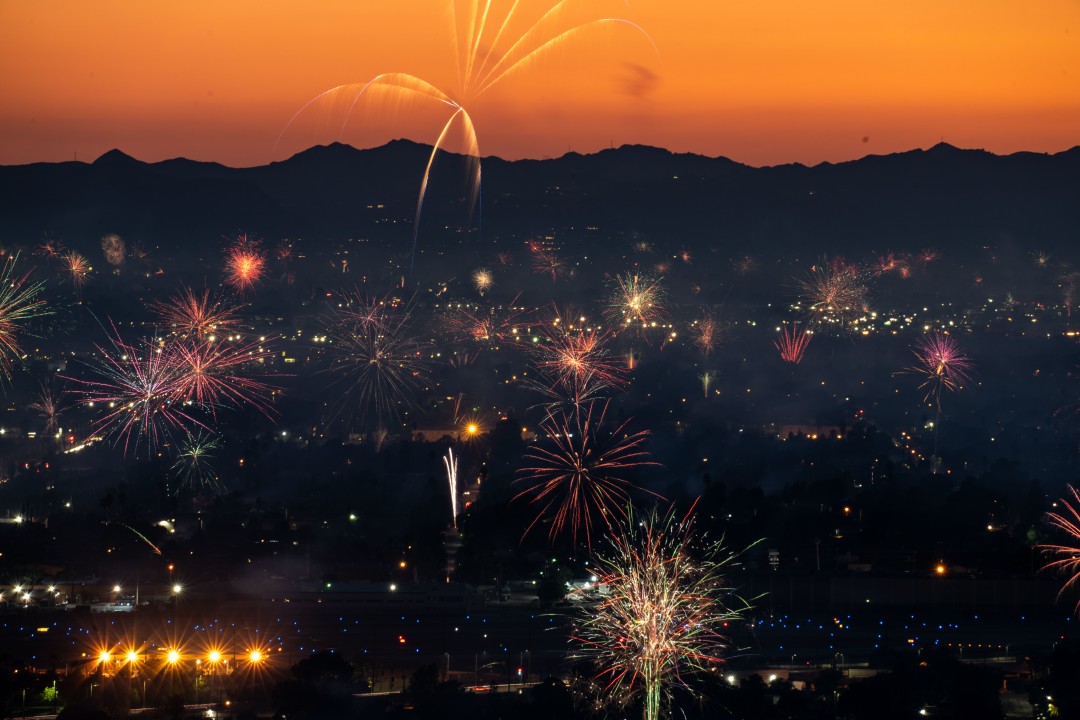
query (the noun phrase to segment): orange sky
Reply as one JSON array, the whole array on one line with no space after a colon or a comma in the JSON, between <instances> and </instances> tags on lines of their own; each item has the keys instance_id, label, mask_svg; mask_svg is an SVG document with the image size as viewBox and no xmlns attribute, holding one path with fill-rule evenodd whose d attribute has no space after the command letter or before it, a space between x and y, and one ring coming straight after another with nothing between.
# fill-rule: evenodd
<instances>
[{"instance_id":1,"label":"orange sky","mask_svg":"<svg viewBox=\"0 0 1080 720\"><path fill-rule=\"evenodd\" d=\"M628 25L583 30L549 53L479 96L458 95L451 14L445 0L183 0L34 0L0 0L0 164L92 158L115 146L145 161L180 156L249 166L284 157L310 144L337 139L364 147L402 136L433 143L449 111L431 103L393 109L385 103L362 103L344 134L319 132L324 106L302 115L275 149L276 137L303 103L332 86L395 71L415 73L462 100L476 125L482 153L512 158L549 156L628 143L641 143L728 157L752 164L834 161L931 145L939 140L996 151L1058 151L1080 144L1080 1L1076 0L907 0L900 2L773 0L576 0L551 31L577 20L619 16L647 29L660 53ZM525 8L507 29L519 32L555 0L522 0ZM510 3L496 0L485 38L491 38Z\"/></svg>"}]
</instances>

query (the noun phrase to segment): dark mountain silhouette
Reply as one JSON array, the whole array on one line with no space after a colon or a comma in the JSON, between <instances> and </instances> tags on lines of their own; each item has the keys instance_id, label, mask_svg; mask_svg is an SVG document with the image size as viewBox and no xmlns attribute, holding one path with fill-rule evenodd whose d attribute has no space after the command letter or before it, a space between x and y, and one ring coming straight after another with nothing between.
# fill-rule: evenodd
<instances>
[{"instance_id":1,"label":"dark mountain silhouette","mask_svg":"<svg viewBox=\"0 0 1080 720\"><path fill-rule=\"evenodd\" d=\"M420 236L429 241L480 225L485 242L512 242L543 233L598 253L618 238L636 237L702 251L750 246L754 252L787 255L918 249L929 245L960 253L988 245L1029 247L1055 253L1073 247L1080 222L1080 147L1056 154L1017 153L1005 156L938 143L931 148L810 167L796 164L756 168L730 161L636 145L542 160L484 159L480 211L470 213L463 158L445 153L437 161L424 211ZM412 221L421 175L431 148L402 139L365 151L338 143L310 148L284 161L247 169L181 159L146 164L114 149L90 163L70 162L0 167L0 242L31 245L47 233L78 245L109 231L157 247L218 247L222 236L244 230L266 238L303 237L317 247L320 240L353 237L396 243L406 253L412 238Z\"/></svg>"}]
</instances>

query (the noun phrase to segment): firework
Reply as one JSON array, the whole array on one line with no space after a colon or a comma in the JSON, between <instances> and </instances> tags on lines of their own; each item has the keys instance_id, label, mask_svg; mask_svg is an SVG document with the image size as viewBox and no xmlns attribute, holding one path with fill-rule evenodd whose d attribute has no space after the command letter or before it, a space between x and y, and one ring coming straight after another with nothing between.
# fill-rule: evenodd
<instances>
[{"instance_id":1,"label":"firework","mask_svg":"<svg viewBox=\"0 0 1080 720\"><path fill-rule=\"evenodd\" d=\"M937 332L919 338L913 350L917 363L908 371L924 378L919 388L926 390L925 402L934 399L939 408L943 393L956 391L966 382L970 380L970 374L974 367L973 363L960 349L958 345L950 335Z\"/></svg>"},{"instance_id":2,"label":"firework","mask_svg":"<svg viewBox=\"0 0 1080 720\"><path fill-rule=\"evenodd\" d=\"M931 248L925 248L919 252L916 256L917 261L924 266L936 261L940 259L941 254L938 250Z\"/></svg>"},{"instance_id":3,"label":"firework","mask_svg":"<svg viewBox=\"0 0 1080 720\"><path fill-rule=\"evenodd\" d=\"M150 258L150 253L136 240L128 250L128 255L141 264L145 265L149 264Z\"/></svg>"},{"instance_id":4,"label":"firework","mask_svg":"<svg viewBox=\"0 0 1080 720\"><path fill-rule=\"evenodd\" d=\"M632 490L638 489L625 477L632 469L653 465L643 447L650 434L646 431L629 432L629 419L610 431L603 428L608 403L591 402L570 412L558 410L551 412L540 424L540 434L550 441L532 446L525 454L528 465L520 470L517 482L528 484L516 497L526 497L540 508L536 518L526 530L526 534L540 521L551 518L549 537L553 539L568 528L574 543L580 533L591 546L593 518L596 514L610 527L610 515L623 516Z\"/></svg>"},{"instance_id":5,"label":"firework","mask_svg":"<svg viewBox=\"0 0 1080 720\"><path fill-rule=\"evenodd\" d=\"M1045 252L1037 251L1037 252L1029 253L1032 255L1035 265L1041 269L1045 269L1050 266L1051 255Z\"/></svg>"},{"instance_id":6,"label":"firework","mask_svg":"<svg viewBox=\"0 0 1080 720\"><path fill-rule=\"evenodd\" d=\"M27 407L36 413L45 421L44 432L50 434L59 431L59 418L67 410L65 399L66 394L63 390L58 393L47 383L42 383L37 400Z\"/></svg>"},{"instance_id":7,"label":"firework","mask_svg":"<svg viewBox=\"0 0 1080 720\"><path fill-rule=\"evenodd\" d=\"M60 258L65 249L64 243L62 241L46 237L34 250L34 254L53 260Z\"/></svg>"},{"instance_id":8,"label":"firework","mask_svg":"<svg viewBox=\"0 0 1080 720\"><path fill-rule=\"evenodd\" d=\"M145 535L129 525L118 521L102 521L102 524L107 526L111 524L115 524L127 529L136 535L141 540L147 544L153 551L157 555L163 555L161 549L149 540Z\"/></svg>"},{"instance_id":9,"label":"firework","mask_svg":"<svg viewBox=\"0 0 1080 720\"><path fill-rule=\"evenodd\" d=\"M78 291L82 289L89 277L92 268L88 260L80 254L72 250L64 252L59 258L61 265L61 271L64 276L73 286Z\"/></svg>"},{"instance_id":10,"label":"firework","mask_svg":"<svg viewBox=\"0 0 1080 720\"><path fill-rule=\"evenodd\" d=\"M1059 591L1058 598L1080 583L1080 493L1070 484L1068 488L1071 499L1062 498L1057 502L1064 507L1064 512L1046 512L1046 520L1054 528L1064 533L1072 544L1043 544L1037 545L1041 552L1050 559L1041 569L1066 575L1067 579ZM1080 614L1080 600L1073 609Z\"/></svg>"},{"instance_id":11,"label":"firework","mask_svg":"<svg viewBox=\"0 0 1080 720\"><path fill-rule=\"evenodd\" d=\"M754 272L758 266L758 261L751 256L747 255L734 261L731 268L739 275L745 276Z\"/></svg>"},{"instance_id":12,"label":"firework","mask_svg":"<svg viewBox=\"0 0 1080 720\"><path fill-rule=\"evenodd\" d=\"M525 312L523 308L516 307L518 297L516 297L505 307L484 308L480 307L473 308L468 306L452 308L446 315L444 321L447 331L453 335L479 343L512 341L518 339L520 332L525 326L522 319Z\"/></svg>"},{"instance_id":13,"label":"firework","mask_svg":"<svg viewBox=\"0 0 1080 720\"><path fill-rule=\"evenodd\" d=\"M1076 303L1076 299L1080 288L1080 272L1071 272L1064 275L1060 281L1060 286L1062 293L1062 300L1067 317L1071 317L1071 312L1073 307Z\"/></svg>"},{"instance_id":14,"label":"firework","mask_svg":"<svg viewBox=\"0 0 1080 720\"><path fill-rule=\"evenodd\" d=\"M79 403L104 410L93 426L94 432L102 432L113 438L116 444L122 443L125 455L132 448L136 454L144 441L150 454L176 431L189 432L192 427L205 427L185 411L179 392L179 383L182 373L175 356L164 342L156 339L129 345L119 337L114 327L109 349L96 345L100 359L89 366L96 379L67 378L83 388L78 391Z\"/></svg>"},{"instance_id":15,"label":"firework","mask_svg":"<svg viewBox=\"0 0 1080 720\"><path fill-rule=\"evenodd\" d=\"M479 294L482 296L490 289L493 283L493 277L490 271L485 268L481 268L474 271L472 275L473 284Z\"/></svg>"},{"instance_id":16,"label":"firework","mask_svg":"<svg viewBox=\"0 0 1080 720\"><path fill-rule=\"evenodd\" d=\"M840 330L846 330L857 315L862 314L866 309L868 290L864 278L864 273L855 266L845 263L841 258L832 261L815 265L804 279L800 281L804 301L808 309L808 321L819 326L832 326Z\"/></svg>"},{"instance_id":17,"label":"firework","mask_svg":"<svg viewBox=\"0 0 1080 720\"><path fill-rule=\"evenodd\" d=\"M793 364L799 364L803 357L812 337L812 333L804 328L800 328L796 325L781 328L778 338L774 341L774 345L778 350L783 361Z\"/></svg>"},{"instance_id":18,"label":"firework","mask_svg":"<svg viewBox=\"0 0 1080 720\"><path fill-rule=\"evenodd\" d=\"M226 252L226 283L242 294L253 289L256 282L261 279L265 271L266 257L258 241L249 239L246 235L241 235L236 241Z\"/></svg>"},{"instance_id":19,"label":"firework","mask_svg":"<svg viewBox=\"0 0 1080 720\"><path fill-rule=\"evenodd\" d=\"M708 398L711 385L715 377L711 372L707 371L699 377L702 387L704 397Z\"/></svg>"},{"instance_id":20,"label":"firework","mask_svg":"<svg viewBox=\"0 0 1080 720\"><path fill-rule=\"evenodd\" d=\"M883 274L895 272L905 278L910 275L909 262L906 255L897 255L889 251L885 256L879 258L876 270L878 274Z\"/></svg>"},{"instance_id":21,"label":"firework","mask_svg":"<svg viewBox=\"0 0 1080 720\"><path fill-rule=\"evenodd\" d=\"M278 388L263 381L240 375L242 369L255 363L260 363L270 356L266 339L244 340L205 340L195 342L178 342L171 348L176 374L174 391L181 400L207 409L216 417L217 408L228 407L235 408L248 407L257 409L270 419L275 412L272 406L273 397Z\"/></svg>"},{"instance_id":22,"label":"firework","mask_svg":"<svg viewBox=\"0 0 1080 720\"><path fill-rule=\"evenodd\" d=\"M155 314L178 335L185 336L190 335L200 339L211 333L221 331L230 331L239 325L237 314L240 308L225 296L205 289L200 292L183 286L175 295L166 302L154 302L151 307Z\"/></svg>"},{"instance_id":23,"label":"firework","mask_svg":"<svg viewBox=\"0 0 1080 720\"><path fill-rule=\"evenodd\" d=\"M693 325L693 343L701 352L706 358L715 350L722 338L724 330L724 326L711 315L707 315Z\"/></svg>"},{"instance_id":24,"label":"firework","mask_svg":"<svg viewBox=\"0 0 1080 720\"><path fill-rule=\"evenodd\" d=\"M115 234L109 234L101 238L101 249L106 260L110 265L117 266L121 265L124 261L126 256L126 243L121 237Z\"/></svg>"},{"instance_id":25,"label":"firework","mask_svg":"<svg viewBox=\"0 0 1080 720\"><path fill-rule=\"evenodd\" d=\"M595 585L606 589L597 604L583 605L571 639L581 645L575 656L589 660L599 667L598 680L606 684L604 694L614 702L627 703L634 697L642 698L644 720L658 720L674 686L684 686L688 673L709 671L724 662L723 652L731 645L722 632L729 623L740 619L749 606L728 587L725 571L736 560L721 544L695 536L692 516L677 521L672 511L662 516L656 510L641 519L628 513L618 534L611 538L609 551L597 557L593 567L597 578Z\"/></svg>"},{"instance_id":26,"label":"firework","mask_svg":"<svg viewBox=\"0 0 1080 720\"><path fill-rule=\"evenodd\" d=\"M343 307L326 320L328 342L327 349L331 359L330 372L337 376L340 389L337 414L345 414L350 421L355 414L363 421L373 420L381 427L384 421L400 419L402 411L412 406L414 393L426 382L428 345L412 335L412 314L409 306L399 306L394 300L367 300L360 316Z\"/></svg>"},{"instance_id":27,"label":"firework","mask_svg":"<svg viewBox=\"0 0 1080 720\"><path fill-rule=\"evenodd\" d=\"M533 364L537 377L533 384L537 389L555 399L556 403L568 400L572 405L579 405L595 397L605 390L619 390L626 386L627 381L622 367L610 353L607 346L612 335L595 328L576 327L557 317L545 326L552 330L544 344L536 348L537 357Z\"/></svg>"},{"instance_id":28,"label":"firework","mask_svg":"<svg viewBox=\"0 0 1080 720\"><path fill-rule=\"evenodd\" d=\"M609 320L615 324L625 327L635 326L643 328L653 325L663 317L665 312L662 305L665 295L664 289L659 280L642 274L629 273L616 277L614 290L606 314Z\"/></svg>"},{"instance_id":29,"label":"firework","mask_svg":"<svg viewBox=\"0 0 1080 720\"><path fill-rule=\"evenodd\" d=\"M444 109L449 114L434 143L421 179L413 225L413 241L409 273L413 271L421 214L434 160L456 126L462 138L464 155L469 165L471 210L478 198L481 178L480 149L474 122L466 107L504 79L532 65L554 50L590 29L613 24L627 26L641 33L655 50L655 46L640 27L622 18L602 18L577 23L564 0L557 2L515 38L513 30L517 25L519 2L514 2L500 19L491 2L484 4L462 0L450 0L449 5L452 16L453 43L457 57L458 86L455 93L448 93L417 76L405 73L387 73L378 75L365 83L342 85L329 90L312 99L297 112L282 131L282 135L303 112L313 105L339 104L346 110L340 131L345 129L353 110L363 97L389 105L419 101Z\"/></svg>"},{"instance_id":30,"label":"firework","mask_svg":"<svg viewBox=\"0 0 1080 720\"><path fill-rule=\"evenodd\" d=\"M180 487L199 487L218 493L222 488L214 471L212 463L216 451L220 446L218 439L200 429L193 433L188 433L171 468L173 473L180 481Z\"/></svg>"},{"instance_id":31,"label":"firework","mask_svg":"<svg viewBox=\"0 0 1080 720\"><path fill-rule=\"evenodd\" d=\"M457 530L458 502L458 487L457 482L458 460L453 456L452 447L443 458L443 462L446 470L450 496L452 523L453 527Z\"/></svg>"},{"instance_id":32,"label":"firework","mask_svg":"<svg viewBox=\"0 0 1080 720\"><path fill-rule=\"evenodd\" d=\"M42 294L44 282L30 280L30 271L23 273L16 271L19 254L5 256L0 273L0 372L5 379L10 380L13 365L21 360L23 353L19 337L30 332L30 324L53 313L47 307Z\"/></svg>"},{"instance_id":33,"label":"firework","mask_svg":"<svg viewBox=\"0 0 1080 720\"><path fill-rule=\"evenodd\" d=\"M693 256L690 250L686 249L683 249L678 256L681 261L685 264L691 264L693 260Z\"/></svg>"},{"instance_id":34,"label":"firework","mask_svg":"<svg viewBox=\"0 0 1080 720\"><path fill-rule=\"evenodd\" d=\"M557 254L552 251L547 251L541 250L533 253L532 262L534 272L543 275L550 275L553 284L566 273L566 269L562 259Z\"/></svg>"}]
</instances>

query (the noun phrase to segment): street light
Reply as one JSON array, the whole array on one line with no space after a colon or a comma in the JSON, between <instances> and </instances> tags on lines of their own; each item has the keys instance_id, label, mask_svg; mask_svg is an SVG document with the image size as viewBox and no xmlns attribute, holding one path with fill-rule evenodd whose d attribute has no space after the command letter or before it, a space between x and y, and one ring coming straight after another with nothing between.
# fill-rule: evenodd
<instances>
[{"instance_id":1,"label":"street light","mask_svg":"<svg viewBox=\"0 0 1080 720\"><path fill-rule=\"evenodd\" d=\"M248 658L249 662L255 665L259 664L263 661L264 657L261 651L257 649L254 649L249 652Z\"/></svg>"},{"instance_id":2,"label":"street light","mask_svg":"<svg viewBox=\"0 0 1080 720\"><path fill-rule=\"evenodd\" d=\"M166 661L171 665L176 665L180 660L180 653L175 649L171 649L167 652Z\"/></svg>"}]
</instances>

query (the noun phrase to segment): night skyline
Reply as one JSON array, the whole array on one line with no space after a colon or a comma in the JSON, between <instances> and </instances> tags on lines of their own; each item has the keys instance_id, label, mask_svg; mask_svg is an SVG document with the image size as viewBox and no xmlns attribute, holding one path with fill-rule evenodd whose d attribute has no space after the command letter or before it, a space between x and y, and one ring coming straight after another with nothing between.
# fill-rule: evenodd
<instances>
[{"instance_id":1,"label":"night skyline","mask_svg":"<svg viewBox=\"0 0 1080 720\"><path fill-rule=\"evenodd\" d=\"M904 5L554 0L149 4L56 2L0 5L0 112L0 718L75 720L499 720L1000 720L1080 717L1080 201L1076 3Z\"/></svg>"}]
</instances>

